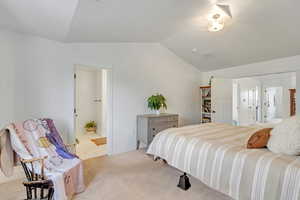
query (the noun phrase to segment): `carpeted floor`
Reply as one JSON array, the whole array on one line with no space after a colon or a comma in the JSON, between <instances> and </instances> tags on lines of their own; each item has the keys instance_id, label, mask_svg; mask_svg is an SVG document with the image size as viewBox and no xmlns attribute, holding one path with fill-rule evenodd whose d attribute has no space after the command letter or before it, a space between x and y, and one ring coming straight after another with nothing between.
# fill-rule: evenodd
<instances>
[{"instance_id":1,"label":"carpeted floor","mask_svg":"<svg viewBox=\"0 0 300 200\"><path fill-rule=\"evenodd\" d=\"M160 161L154 162L151 157L147 156L143 151L135 151L115 156L107 156L86 160L84 161L85 169L85 173L87 188L85 192L74 197L75 200L160 200L229 200L230 198L209 188L196 179L192 178L190 179L192 186L188 191L184 191L176 187L181 172L177 171L176 169L172 168ZM19 200L24 199L25 192L23 187L21 184L22 180L11 182L0 185L0 199L11 200Z\"/></svg>"}]
</instances>

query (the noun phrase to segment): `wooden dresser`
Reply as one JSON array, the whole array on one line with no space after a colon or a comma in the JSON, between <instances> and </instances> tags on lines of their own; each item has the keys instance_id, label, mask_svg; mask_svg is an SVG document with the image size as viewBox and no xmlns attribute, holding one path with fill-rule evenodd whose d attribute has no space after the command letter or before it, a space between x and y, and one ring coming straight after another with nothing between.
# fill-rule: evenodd
<instances>
[{"instance_id":1,"label":"wooden dresser","mask_svg":"<svg viewBox=\"0 0 300 200\"><path fill-rule=\"evenodd\" d=\"M166 129L174 127L178 127L178 115L176 114L167 114L163 113L165 114L158 114L160 115L154 114L138 115L137 118L137 149L139 149L141 143L145 144L148 147L152 141L156 134Z\"/></svg>"}]
</instances>

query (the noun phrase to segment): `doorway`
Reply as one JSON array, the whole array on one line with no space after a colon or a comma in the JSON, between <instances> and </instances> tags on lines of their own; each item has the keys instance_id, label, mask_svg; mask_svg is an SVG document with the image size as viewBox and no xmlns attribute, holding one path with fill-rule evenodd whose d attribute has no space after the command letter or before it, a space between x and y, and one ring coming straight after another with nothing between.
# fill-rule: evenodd
<instances>
[{"instance_id":1,"label":"doorway","mask_svg":"<svg viewBox=\"0 0 300 200\"><path fill-rule=\"evenodd\" d=\"M291 103L290 94L290 90L296 87L296 75L293 71L288 73L283 73L252 77L236 79L233 80L233 120L235 125L251 125L265 123L277 123L281 121L286 118L290 117L290 107Z\"/></svg>"},{"instance_id":2,"label":"doorway","mask_svg":"<svg viewBox=\"0 0 300 200\"><path fill-rule=\"evenodd\" d=\"M282 101L283 91L283 87L266 87L264 90L264 94L263 113L264 111L263 118L265 123L270 123L275 122L281 119L282 117Z\"/></svg>"},{"instance_id":3,"label":"doorway","mask_svg":"<svg viewBox=\"0 0 300 200\"><path fill-rule=\"evenodd\" d=\"M75 136L77 144L76 151L77 155L83 160L108 154L110 150L109 145L111 143L110 138L110 121L111 111L110 107L111 103L111 95L110 91L111 87L110 76L111 72L109 69L92 67L79 65L75 65L75 70L74 78L75 86L75 105L74 110Z\"/></svg>"},{"instance_id":4,"label":"doorway","mask_svg":"<svg viewBox=\"0 0 300 200\"><path fill-rule=\"evenodd\" d=\"M234 100L236 101L236 105L234 106L236 114L235 121L237 121L239 125L245 125L258 123L260 120L260 106L261 102L260 98L261 88L261 83L257 80L253 78L245 78L243 79L236 80L234 81L235 85L234 84L233 88L235 92Z\"/></svg>"}]
</instances>

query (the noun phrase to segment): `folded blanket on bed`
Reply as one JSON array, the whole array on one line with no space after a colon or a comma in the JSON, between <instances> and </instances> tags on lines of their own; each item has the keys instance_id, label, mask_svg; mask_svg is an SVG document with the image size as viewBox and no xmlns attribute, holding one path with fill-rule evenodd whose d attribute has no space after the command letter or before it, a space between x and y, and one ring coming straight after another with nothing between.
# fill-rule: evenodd
<instances>
[{"instance_id":1,"label":"folded blanket on bed","mask_svg":"<svg viewBox=\"0 0 300 200\"><path fill-rule=\"evenodd\" d=\"M225 124L219 124L211 123L178 128L168 129L158 134L149 147L148 153L160 157L164 159L172 166L197 178L212 188L228 195L235 199L268 200L300 200L300 158L297 156L289 156L270 152L267 148L261 149L246 149L247 139L257 130L257 127L237 127Z\"/></svg>"}]
</instances>

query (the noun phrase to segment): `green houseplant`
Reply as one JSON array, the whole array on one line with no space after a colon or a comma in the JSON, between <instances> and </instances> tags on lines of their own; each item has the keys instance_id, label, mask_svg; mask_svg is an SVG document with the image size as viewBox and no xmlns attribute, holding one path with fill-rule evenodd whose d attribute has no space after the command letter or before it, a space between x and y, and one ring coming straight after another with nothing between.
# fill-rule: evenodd
<instances>
[{"instance_id":1,"label":"green houseplant","mask_svg":"<svg viewBox=\"0 0 300 200\"><path fill-rule=\"evenodd\" d=\"M158 94L150 96L147 100L148 104L148 108L152 109L150 110L155 110L156 112L156 114L160 114L159 110L163 107L165 109L167 109L166 101L165 97L161 94Z\"/></svg>"},{"instance_id":2,"label":"green houseplant","mask_svg":"<svg viewBox=\"0 0 300 200\"><path fill-rule=\"evenodd\" d=\"M86 123L84 128L85 128L87 132L96 132L97 128L97 125L95 121L90 121Z\"/></svg>"}]
</instances>

